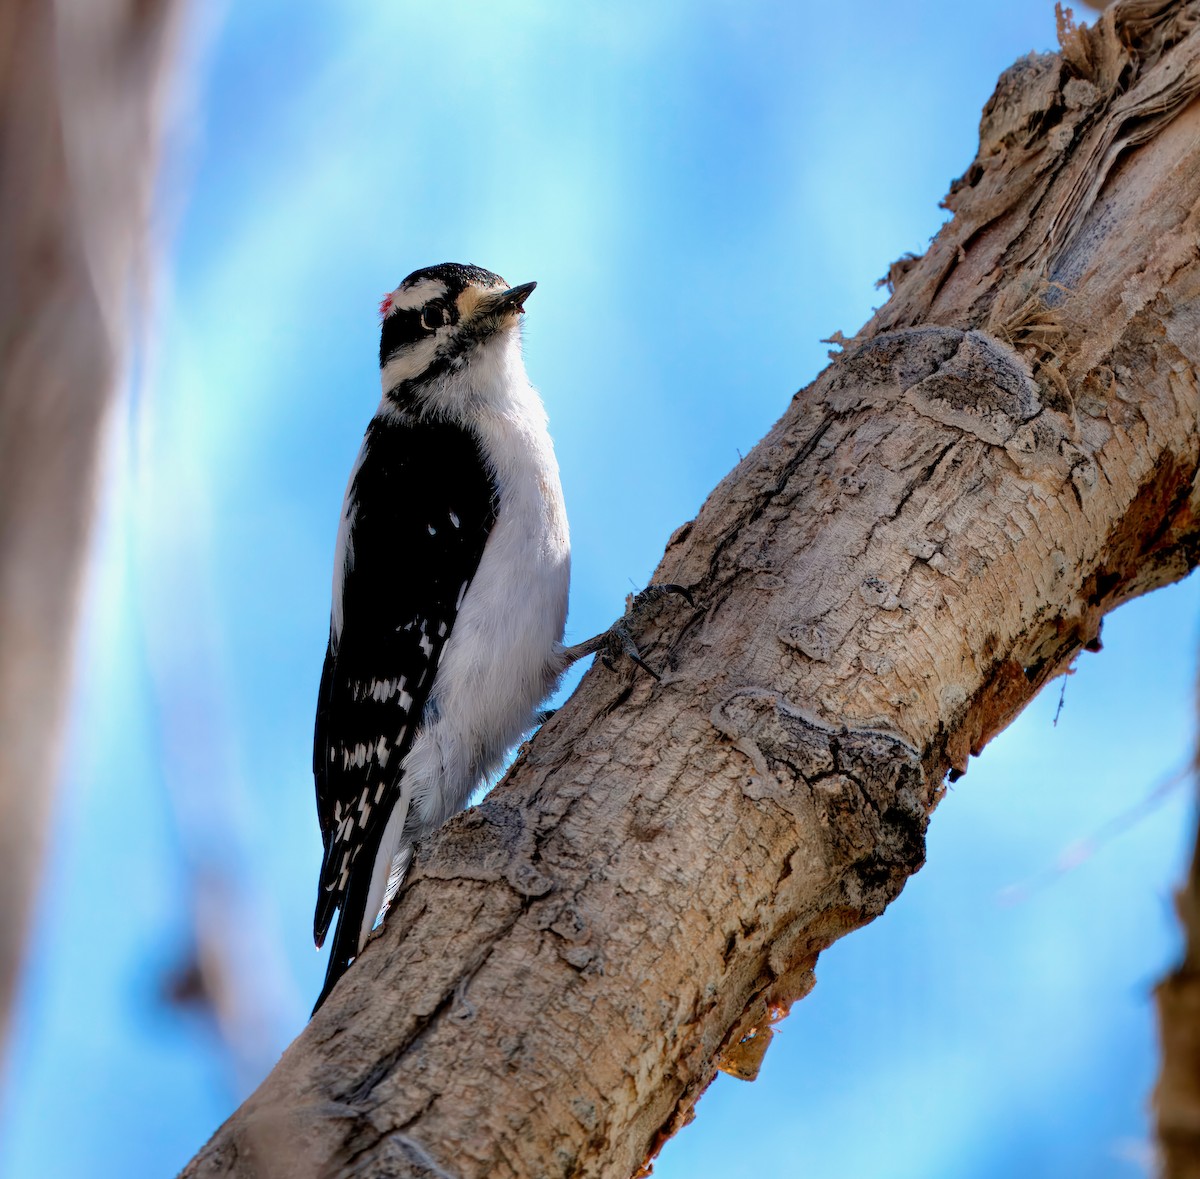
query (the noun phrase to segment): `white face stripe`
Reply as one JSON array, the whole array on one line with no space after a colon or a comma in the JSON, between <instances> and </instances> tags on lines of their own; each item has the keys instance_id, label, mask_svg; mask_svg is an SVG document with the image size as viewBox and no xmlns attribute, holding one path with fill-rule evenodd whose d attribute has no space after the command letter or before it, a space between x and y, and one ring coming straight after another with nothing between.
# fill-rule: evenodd
<instances>
[{"instance_id":1,"label":"white face stripe","mask_svg":"<svg viewBox=\"0 0 1200 1179\"><path fill-rule=\"evenodd\" d=\"M392 292L388 299L388 314L398 311L414 310L423 306L432 299L446 295L448 288L443 281L431 279L423 279L407 289L402 285Z\"/></svg>"},{"instance_id":2,"label":"white face stripe","mask_svg":"<svg viewBox=\"0 0 1200 1179\"><path fill-rule=\"evenodd\" d=\"M382 389L385 394L404 382L420 375L426 371L434 360L438 345L438 334L419 341L401 349L391 357L381 370Z\"/></svg>"}]
</instances>

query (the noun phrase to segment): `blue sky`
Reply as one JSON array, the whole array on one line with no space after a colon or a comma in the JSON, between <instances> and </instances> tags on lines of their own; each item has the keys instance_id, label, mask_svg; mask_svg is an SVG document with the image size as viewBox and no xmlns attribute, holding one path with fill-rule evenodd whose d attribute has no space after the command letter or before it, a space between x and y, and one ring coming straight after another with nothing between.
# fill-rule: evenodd
<instances>
[{"instance_id":1,"label":"blue sky","mask_svg":"<svg viewBox=\"0 0 1200 1179\"><path fill-rule=\"evenodd\" d=\"M857 328L884 297L872 284L903 251L921 251L944 217L937 202L974 156L979 113L1003 67L1054 42L1053 5L1043 1L823 4L707 0L595 4L260 3L197 10L189 42L194 68L164 188L164 276L142 383L115 427L57 827L0 1121L0 1177L153 1176L180 1168L302 1027L324 968L309 938L319 848L309 770L312 713L326 634L333 539L347 472L377 397L377 300L413 268L447 260L474 262L539 287L528 307L525 356L551 416L574 538L570 638L601 630L654 567L668 537L826 362L822 337ZM1056 727L1057 683L973 765L933 817L927 866L883 917L822 956L816 990L782 1026L754 1086L720 1077L656 1168L661 1177L818 1175L828 1179L1142 1175L1155 1056L1150 989L1176 949L1169 897L1186 861L1192 806L1181 788L1058 873L1076 843L1133 809L1188 753L1200 586L1195 578L1110 617L1102 655L1081 658ZM236 1021L245 1035L232 1058L205 1023L162 1002L163 978L185 956L196 921L218 927L253 984ZM198 873L221 882L215 901L192 886Z\"/></svg>"}]
</instances>

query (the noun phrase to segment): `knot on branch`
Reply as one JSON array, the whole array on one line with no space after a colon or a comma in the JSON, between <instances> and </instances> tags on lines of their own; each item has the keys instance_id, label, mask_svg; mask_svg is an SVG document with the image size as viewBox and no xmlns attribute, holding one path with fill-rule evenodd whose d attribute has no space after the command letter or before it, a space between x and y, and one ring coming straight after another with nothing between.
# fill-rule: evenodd
<instances>
[{"instance_id":1,"label":"knot on branch","mask_svg":"<svg viewBox=\"0 0 1200 1179\"><path fill-rule=\"evenodd\" d=\"M1035 416L1042 408L1035 379L1026 362L1014 349L995 338L978 331L964 332L955 353L934 372L905 391L905 399L922 414L944 424L956 427L994 445L1003 445L1016 433L1021 424Z\"/></svg>"},{"instance_id":2,"label":"knot on branch","mask_svg":"<svg viewBox=\"0 0 1200 1179\"><path fill-rule=\"evenodd\" d=\"M755 773L742 790L748 799L775 803L799 822L816 822L824 829L831 865L852 868L854 903L879 912L924 860L924 838L931 804L919 752L896 734L863 728L829 727L778 693L767 689L750 687L736 690L713 709L711 722L754 765Z\"/></svg>"},{"instance_id":3,"label":"knot on branch","mask_svg":"<svg viewBox=\"0 0 1200 1179\"><path fill-rule=\"evenodd\" d=\"M918 751L896 734L866 728L834 727L805 712L777 691L747 686L724 697L711 712L712 723L754 765L755 773L741 788L746 799L783 810L798 826L798 843L776 886L776 898L785 897L798 862L820 863L818 871L827 881L819 912L783 904L784 924L772 928L761 976L740 1017L733 1023L714 1061L715 1068L745 1080L754 1080L771 1038L771 1025L814 986L816 957L832 940L876 917L923 861L928 812L926 780Z\"/></svg>"},{"instance_id":4,"label":"knot on branch","mask_svg":"<svg viewBox=\"0 0 1200 1179\"><path fill-rule=\"evenodd\" d=\"M993 445L1005 446L1020 428L1042 410L1039 388L1027 362L1010 346L985 332L938 327L925 327L883 333L842 358L830 379L827 403L838 412L902 400L926 418L955 428Z\"/></svg>"},{"instance_id":5,"label":"knot on branch","mask_svg":"<svg viewBox=\"0 0 1200 1179\"><path fill-rule=\"evenodd\" d=\"M413 890L418 880L426 878L442 881L455 881L466 887L504 881L518 904L525 904L554 891L555 882L539 863L538 833L527 812L521 806L490 797L476 807L453 818L440 829L437 837L423 845L417 867L410 878L409 891Z\"/></svg>"}]
</instances>

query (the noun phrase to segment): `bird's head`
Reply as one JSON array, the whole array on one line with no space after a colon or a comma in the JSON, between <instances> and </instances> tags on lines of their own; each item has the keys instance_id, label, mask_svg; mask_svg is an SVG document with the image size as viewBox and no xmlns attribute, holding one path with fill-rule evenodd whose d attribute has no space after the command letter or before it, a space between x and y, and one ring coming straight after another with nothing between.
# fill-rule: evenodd
<instances>
[{"instance_id":1,"label":"bird's head","mask_svg":"<svg viewBox=\"0 0 1200 1179\"><path fill-rule=\"evenodd\" d=\"M494 343L518 338L517 327L525 302L536 285L532 282L511 288L501 277L478 266L447 263L414 271L381 302L380 368L384 394L400 395L463 369Z\"/></svg>"}]
</instances>

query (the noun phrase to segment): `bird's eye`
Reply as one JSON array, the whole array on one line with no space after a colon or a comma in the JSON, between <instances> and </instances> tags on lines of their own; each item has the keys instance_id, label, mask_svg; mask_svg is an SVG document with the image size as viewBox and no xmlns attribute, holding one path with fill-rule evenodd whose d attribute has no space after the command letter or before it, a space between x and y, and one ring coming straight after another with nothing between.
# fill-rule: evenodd
<instances>
[{"instance_id":1,"label":"bird's eye","mask_svg":"<svg viewBox=\"0 0 1200 1179\"><path fill-rule=\"evenodd\" d=\"M423 309L421 319L422 326L429 331L435 331L446 323L448 317L445 305L440 302L432 302Z\"/></svg>"}]
</instances>

